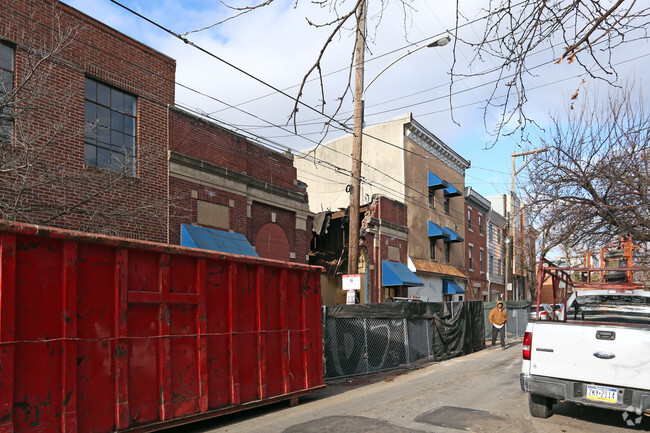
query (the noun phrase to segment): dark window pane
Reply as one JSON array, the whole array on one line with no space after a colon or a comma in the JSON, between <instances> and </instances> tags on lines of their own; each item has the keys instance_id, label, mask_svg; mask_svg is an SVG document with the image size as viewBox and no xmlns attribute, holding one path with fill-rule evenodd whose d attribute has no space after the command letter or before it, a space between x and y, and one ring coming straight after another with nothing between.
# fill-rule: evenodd
<instances>
[{"instance_id":1,"label":"dark window pane","mask_svg":"<svg viewBox=\"0 0 650 433\"><path fill-rule=\"evenodd\" d=\"M84 160L85 164L93 166L96 166L97 164L96 152L97 150L96 146L93 145L88 143L85 143L84 148Z\"/></svg>"},{"instance_id":2,"label":"dark window pane","mask_svg":"<svg viewBox=\"0 0 650 433\"><path fill-rule=\"evenodd\" d=\"M11 143L13 140L13 122L9 121L5 121L4 119L0 119L0 143Z\"/></svg>"},{"instance_id":3,"label":"dark window pane","mask_svg":"<svg viewBox=\"0 0 650 433\"><path fill-rule=\"evenodd\" d=\"M126 172L133 176L137 175L136 174L136 158L132 156L129 155L124 157L125 166L124 168Z\"/></svg>"},{"instance_id":4,"label":"dark window pane","mask_svg":"<svg viewBox=\"0 0 650 433\"><path fill-rule=\"evenodd\" d=\"M111 155L110 151L107 150L102 148L97 148L97 166L102 167L106 167L110 165L111 161Z\"/></svg>"},{"instance_id":5,"label":"dark window pane","mask_svg":"<svg viewBox=\"0 0 650 433\"><path fill-rule=\"evenodd\" d=\"M4 70L0 69L0 94L5 93L10 93L13 88L13 74Z\"/></svg>"},{"instance_id":6,"label":"dark window pane","mask_svg":"<svg viewBox=\"0 0 650 433\"><path fill-rule=\"evenodd\" d=\"M97 102L102 105L109 106L110 106L110 88L107 86L103 84L99 83L97 83Z\"/></svg>"},{"instance_id":7,"label":"dark window pane","mask_svg":"<svg viewBox=\"0 0 650 433\"><path fill-rule=\"evenodd\" d=\"M124 97L124 112L133 116L135 116L137 107L136 106L136 99L135 97L131 95L125 94Z\"/></svg>"},{"instance_id":8,"label":"dark window pane","mask_svg":"<svg viewBox=\"0 0 650 433\"><path fill-rule=\"evenodd\" d=\"M106 143L106 144L110 143L111 137L111 133L110 129L107 128L102 126L98 126L96 129L96 135L99 142Z\"/></svg>"},{"instance_id":9,"label":"dark window pane","mask_svg":"<svg viewBox=\"0 0 650 433\"><path fill-rule=\"evenodd\" d=\"M111 89L111 109L116 110L122 112L124 111L124 93L123 93L116 89Z\"/></svg>"},{"instance_id":10,"label":"dark window pane","mask_svg":"<svg viewBox=\"0 0 650 433\"><path fill-rule=\"evenodd\" d=\"M97 83L94 81L86 77L85 82L85 98L96 102L97 100Z\"/></svg>"},{"instance_id":11,"label":"dark window pane","mask_svg":"<svg viewBox=\"0 0 650 433\"><path fill-rule=\"evenodd\" d=\"M84 117L86 126L84 152L88 164L134 175L137 161L135 157L136 131L136 98L112 87L86 78L86 96ZM96 98L96 103L90 100ZM133 113L128 115L124 112Z\"/></svg>"},{"instance_id":12,"label":"dark window pane","mask_svg":"<svg viewBox=\"0 0 650 433\"><path fill-rule=\"evenodd\" d=\"M119 151L124 149L124 134L118 131L112 129L111 134L111 145L113 149Z\"/></svg>"},{"instance_id":13,"label":"dark window pane","mask_svg":"<svg viewBox=\"0 0 650 433\"><path fill-rule=\"evenodd\" d=\"M127 116L124 116L124 126L123 130L125 134L133 136L134 134L135 136L135 118Z\"/></svg>"},{"instance_id":14,"label":"dark window pane","mask_svg":"<svg viewBox=\"0 0 650 433\"><path fill-rule=\"evenodd\" d=\"M97 136L97 129L94 123L93 123L86 121L84 125L84 135L86 139L96 140Z\"/></svg>"},{"instance_id":15,"label":"dark window pane","mask_svg":"<svg viewBox=\"0 0 650 433\"><path fill-rule=\"evenodd\" d=\"M93 124L97 122L97 105L94 103L89 101L85 101L84 108L84 117L86 121Z\"/></svg>"},{"instance_id":16,"label":"dark window pane","mask_svg":"<svg viewBox=\"0 0 650 433\"><path fill-rule=\"evenodd\" d=\"M0 43L0 68L10 71L14 70L13 62L14 56L14 49L11 47Z\"/></svg>"},{"instance_id":17,"label":"dark window pane","mask_svg":"<svg viewBox=\"0 0 650 433\"><path fill-rule=\"evenodd\" d=\"M132 154L134 153L135 145L135 137L126 135L124 137L124 149L128 152L126 153Z\"/></svg>"},{"instance_id":18,"label":"dark window pane","mask_svg":"<svg viewBox=\"0 0 650 433\"><path fill-rule=\"evenodd\" d=\"M98 112L98 116L97 117L99 126L100 125L109 128L111 124L110 120L111 114L111 113L109 109L101 106L97 107Z\"/></svg>"},{"instance_id":19,"label":"dark window pane","mask_svg":"<svg viewBox=\"0 0 650 433\"><path fill-rule=\"evenodd\" d=\"M124 115L118 112L112 110L111 115L111 128L114 130L123 131L124 127Z\"/></svg>"}]
</instances>

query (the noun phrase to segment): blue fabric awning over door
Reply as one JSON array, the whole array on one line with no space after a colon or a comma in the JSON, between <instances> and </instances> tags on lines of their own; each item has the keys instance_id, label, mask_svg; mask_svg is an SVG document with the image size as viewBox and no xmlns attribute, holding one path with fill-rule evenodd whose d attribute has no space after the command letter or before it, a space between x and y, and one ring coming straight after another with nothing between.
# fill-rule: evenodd
<instances>
[{"instance_id":1,"label":"blue fabric awning over door","mask_svg":"<svg viewBox=\"0 0 650 433\"><path fill-rule=\"evenodd\" d=\"M405 265L406 264L384 260L382 262L382 286L386 287L391 286L422 286L425 284Z\"/></svg>"},{"instance_id":2,"label":"blue fabric awning over door","mask_svg":"<svg viewBox=\"0 0 650 433\"><path fill-rule=\"evenodd\" d=\"M447 197L451 197L462 196L462 193L456 188L453 185L449 184L449 186L444 189L444 195Z\"/></svg>"},{"instance_id":3,"label":"blue fabric awning over door","mask_svg":"<svg viewBox=\"0 0 650 433\"><path fill-rule=\"evenodd\" d=\"M184 224L181 224L181 246L198 248L216 251L231 254L235 254L255 257L259 257L256 251L243 234L233 233L212 229Z\"/></svg>"},{"instance_id":4,"label":"blue fabric awning over door","mask_svg":"<svg viewBox=\"0 0 650 433\"><path fill-rule=\"evenodd\" d=\"M465 240L456 232L448 227L445 226L443 229L444 233L448 236L445 239L446 242L461 242Z\"/></svg>"},{"instance_id":5,"label":"blue fabric awning over door","mask_svg":"<svg viewBox=\"0 0 650 433\"><path fill-rule=\"evenodd\" d=\"M447 182L441 179L433 173L428 171L428 175L427 184L429 188L438 189L445 188L449 186Z\"/></svg>"},{"instance_id":6,"label":"blue fabric awning over door","mask_svg":"<svg viewBox=\"0 0 650 433\"><path fill-rule=\"evenodd\" d=\"M450 279L443 279L443 294L465 294L465 290L458 284L454 281Z\"/></svg>"}]
</instances>

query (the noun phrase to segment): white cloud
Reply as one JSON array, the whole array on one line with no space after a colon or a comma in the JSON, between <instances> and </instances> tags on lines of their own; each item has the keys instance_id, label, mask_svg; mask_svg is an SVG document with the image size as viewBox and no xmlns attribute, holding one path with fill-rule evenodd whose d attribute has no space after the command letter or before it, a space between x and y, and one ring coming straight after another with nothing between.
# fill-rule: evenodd
<instances>
[{"instance_id":1,"label":"white cloud","mask_svg":"<svg viewBox=\"0 0 650 433\"><path fill-rule=\"evenodd\" d=\"M411 110L417 120L478 167L498 168L509 173L511 151L517 149L517 136L501 139L490 152L482 149L494 138L485 134L482 105L492 89L489 77L458 80L454 88L454 118L460 126L452 121L447 97L452 51L451 44L445 47L421 50L394 65L375 82L366 94L366 123L377 123ZM296 85L316 59L321 46L331 30L314 28L307 23L305 15L320 23L333 16L310 2L277 0L273 5L227 22L214 28L186 36L192 41L212 53L280 89ZM240 107L273 124L285 124L292 108L292 101L219 61L195 49L107 0L66 0L69 4L177 60L177 81L229 104L237 104L269 94L274 94ZM425 0L415 0L409 18L405 21L398 2L370 2L374 6L386 4L381 30L375 33L372 24L377 11L371 9L369 31L373 37L366 58L366 83L394 59L406 51L405 24L409 42L424 40L454 26L454 2L437 2L434 6ZM124 1L128 6L166 27L180 33L208 26L237 13L213 1ZM581 79L571 78L581 71L578 65L548 65L535 71L529 82L527 111L545 127L549 111L564 110ZM337 72L349 65L353 42L352 29L349 25L334 41L323 62L326 85L327 110L333 109L347 79L347 71ZM208 113L228 123L241 125L252 132L273 137L288 135L279 129L254 127L266 125L264 121L246 115L208 98L177 88L177 103ZM321 137L309 135L321 131L323 118L301 106L298 117L299 122L316 121L316 125L299 128L307 138L278 138L274 140L299 149L310 147ZM484 63L472 59L474 54L465 47L457 53L458 71L480 71L495 65L488 60ZM320 105L320 93L315 82L305 88L304 101L315 108ZM616 51L615 61L620 62L647 51L647 44L642 49L622 47ZM645 58L621 66L623 75L637 67L637 77L643 77L649 61ZM477 15L480 1L462 3L464 15L471 18ZM501 117L498 110L491 110L485 121L489 130ZM343 119L353 111L350 91L343 105ZM469 38L482 34L481 24L463 30ZM479 192L489 195L497 191L479 188ZM298 88L293 87L286 92L295 97ZM471 169L472 175L481 176L485 174ZM501 95L506 91L504 86L494 94ZM547 58L538 55L540 63L551 58Z\"/></svg>"}]
</instances>

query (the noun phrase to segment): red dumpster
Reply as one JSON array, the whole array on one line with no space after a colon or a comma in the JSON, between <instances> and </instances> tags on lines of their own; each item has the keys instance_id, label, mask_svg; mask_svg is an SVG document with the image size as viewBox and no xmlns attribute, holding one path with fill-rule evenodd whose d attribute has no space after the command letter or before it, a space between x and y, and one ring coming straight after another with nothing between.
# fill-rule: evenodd
<instances>
[{"instance_id":1,"label":"red dumpster","mask_svg":"<svg viewBox=\"0 0 650 433\"><path fill-rule=\"evenodd\" d=\"M0 222L0 432L106 432L118 430L154 430L281 400L291 399L323 387L320 268L159 244L92 235L35 226Z\"/></svg>"}]
</instances>

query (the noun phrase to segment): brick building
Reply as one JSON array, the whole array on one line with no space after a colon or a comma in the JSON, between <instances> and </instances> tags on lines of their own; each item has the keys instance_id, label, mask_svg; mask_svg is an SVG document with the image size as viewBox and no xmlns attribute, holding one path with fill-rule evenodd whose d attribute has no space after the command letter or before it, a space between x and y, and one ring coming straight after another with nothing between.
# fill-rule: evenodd
<instances>
[{"instance_id":1,"label":"brick building","mask_svg":"<svg viewBox=\"0 0 650 433\"><path fill-rule=\"evenodd\" d=\"M297 181L292 154L273 151L216 124L177 109L170 109L169 119L170 123L170 200L173 211L170 219L172 243L179 243L179 228L181 223L196 225L244 234L260 256L280 260L307 263L312 221L304 185Z\"/></svg>"},{"instance_id":2,"label":"brick building","mask_svg":"<svg viewBox=\"0 0 650 433\"><path fill-rule=\"evenodd\" d=\"M487 222L488 243L487 247L488 255L488 270L487 274L488 280L488 290L483 292L483 300L493 302L499 299L505 300L506 291L505 286L505 247L506 237L505 233L506 219L492 208L488 213Z\"/></svg>"},{"instance_id":3,"label":"brick building","mask_svg":"<svg viewBox=\"0 0 650 433\"><path fill-rule=\"evenodd\" d=\"M464 239L465 233L465 221L463 193L465 186L465 170L471 166L469 162L415 120L410 112L404 115L364 129L363 162L360 196L362 203L369 203L378 190L382 195L405 205L406 209L406 260L400 263L410 265L410 269L423 282L424 286L413 286L408 291L408 296L419 296L434 301L455 301L463 299L467 282ZM346 208L349 204L349 194L342 193L342 185L349 183L349 175L343 170L333 171L330 166L314 163L319 160L323 160L334 166L346 169L350 167L350 156L352 145L352 135L346 135L304 153L301 158L296 159L296 167L309 183L310 206L313 210Z\"/></svg>"},{"instance_id":4,"label":"brick building","mask_svg":"<svg viewBox=\"0 0 650 433\"><path fill-rule=\"evenodd\" d=\"M357 295L357 302L364 303L381 302L390 297L408 297L407 286L387 282L387 274L397 267L402 272L410 272L405 264L408 259L408 245L407 210L405 204L380 195L374 195L370 203L360 209L364 235L360 246L359 271L361 278L361 289ZM319 265L325 268L321 281L323 303L327 305L346 304L346 294L342 289L341 273L345 273L346 269L345 247L348 237L348 217L345 211L337 211L318 214L314 226L315 237L312 243L311 264Z\"/></svg>"},{"instance_id":5,"label":"brick building","mask_svg":"<svg viewBox=\"0 0 650 433\"><path fill-rule=\"evenodd\" d=\"M466 299L471 300L482 300L482 294L488 290L488 245L487 241L488 229L487 216L491 207L491 203L470 186L465 188L465 213L466 217L465 224L466 266L468 278L468 283L466 293Z\"/></svg>"},{"instance_id":6,"label":"brick building","mask_svg":"<svg viewBox=\"0 0 650 433\"><path fill-rule=\"evenodd\" d=\"M20 0L3 3L0 25L0 137L1 144L0 167L3 172L0 182L0 218L157 241L167 241L167 107L174 102L175 61L62 3L46 0L33 1Z\"/></svg>"},{"instance_id":7,"label":"brick building","mask_svg":"<svg viewBox=\"0 0 650 433\"><path fill-rule=\"evenodd\" d=\"M262 257L306 263L311 235L311 221L304 185L297 181L292 155L270 150L226 129L173 108L176 61L60 2L48 0L2 2L3 12L0 16L0 205L0 219L27 222L152 241L179 243L181 223L194 224L244 234Z\"/></svg>"}]
</instances>

